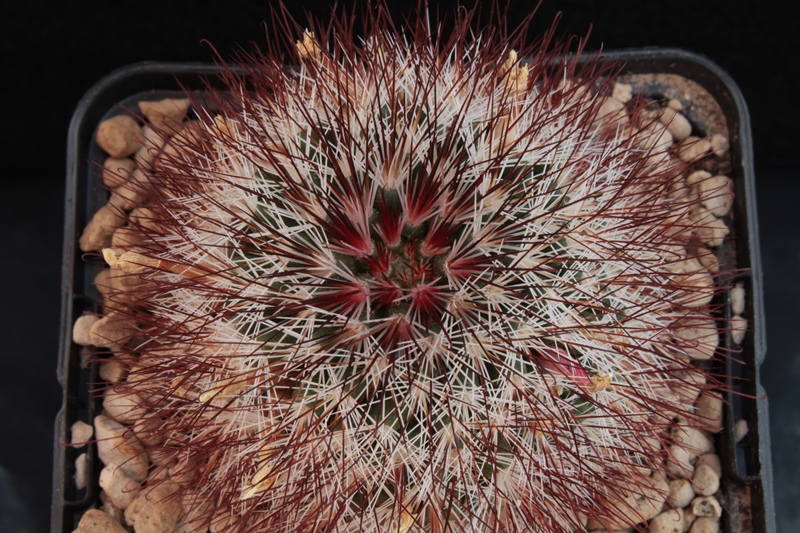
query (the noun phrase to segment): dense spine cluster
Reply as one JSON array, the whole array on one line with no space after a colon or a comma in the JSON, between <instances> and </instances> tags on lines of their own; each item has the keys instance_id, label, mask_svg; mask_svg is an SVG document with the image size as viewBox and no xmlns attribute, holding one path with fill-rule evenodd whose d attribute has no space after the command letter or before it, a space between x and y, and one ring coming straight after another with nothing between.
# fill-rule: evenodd
<instances>
[{"instance_id":1,"label":"dense spine cluster","mask_svg":"<svg viewBox=\"0 0 800 533\"><path fill-rule=\"evenodd\" d=\"M715 291L711 277L686 251L694 230L689 223L693 202L670 194L681 169L653 140L645 106L610 115L604 105L613 82L612 69L593 59L582 66L545 42L528 48L490 34L470 39L467 19L459 19L450 41L432 36L424 23L403 38L376 15L372 33L363 42L335 24L318 38L308 31L297 44L297 68L286 68L278 56L251 56L242 76L226 71L227 90L217 92L157 167L147 193L147 216L133 221L137 246L105 253L111 265L140 280L117 297L136 324L137 334L123 358L130 375L114 389L136 399L141 418L132 427L155 463L149 480L180 479L183 498L194 503L196 527L228 532L452 532L579 531L587 521L627 528L647 518L631 514L657 498L669 429L676 415L692 418L683 398L711 384L692 360L712 357L716 343L696 334L701 327L717 332L707 307Z\"/></svg>"}]
</instances>

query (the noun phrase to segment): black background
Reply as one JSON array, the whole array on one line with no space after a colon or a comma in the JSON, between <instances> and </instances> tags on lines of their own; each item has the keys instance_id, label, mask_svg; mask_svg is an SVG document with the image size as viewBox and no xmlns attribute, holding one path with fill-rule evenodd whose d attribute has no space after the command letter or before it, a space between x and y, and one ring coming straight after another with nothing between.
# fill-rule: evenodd
<instances>
[{"instance_id":1,"label":"black background","mask_svg":"<svg viewBox=\"0 0 800 533\"><path fill-rule=\"evenodd\" d=\"M60 391L55 376L58 341L64 174L67 129L74 106L95 81L116 68L143 60L210 61L213 51L200 40L209 40L223 57L230 57L238 47L263 42L264 28L260 22L269 18L269 2L142 1L134 2L5 2L0 9L0 35L2 64L0 202L5 253L0 259L3 301L0 364L0 533L38 533L48 531L52 464L52 422L60 404ZM652 46L679 47L705 55L730 73L746 97L752 118L764 269L769 352L762 376L770 401L778 531L797 530L800 525L800 410L800 342L789 333L798 329L800 238L796 203L800 197L799 71L800 33L790 2L591 0L545 1L533 23L534 32L548 28L557 10L565 12L559 31L584 35L593 23L589 47L611 49ZM288 9L303 21L305 10L323 18L329 11L329 2L292 2ZM534 2L511 2L508 20L510 25L526 16ZM452 12L453 2L430 3L441 12ZM408 3L391 5L394 14L406 13Z\"/></svg>"}]
</instances>

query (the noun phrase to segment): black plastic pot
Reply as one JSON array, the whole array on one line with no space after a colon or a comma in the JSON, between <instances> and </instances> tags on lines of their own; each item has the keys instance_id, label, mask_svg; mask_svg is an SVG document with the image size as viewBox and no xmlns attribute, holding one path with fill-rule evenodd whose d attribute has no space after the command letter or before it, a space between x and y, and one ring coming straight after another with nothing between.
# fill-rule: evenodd
<instances>
[{"instance_id":1,"label":"black plastic pot","mask_svg":"<svg viewBox=\"0 0 800 533\"><path fill-rule=\"evenodd\" d=\"M736 197L730 238L719 252L726 267L741 269L747 292L747 313L750 329L739 354L727 334L720 344L742 362L733 363L730 357L725 370L731 377L725 412L725 430L720 434L719 451L723 465L723 530L730 532L775 533L767 397L759 382L759 368L766 354L760 255L758 239L751 132L747 109L739 89L725 72L703 57L680 50L644 49L613 52L604 55L623 64L623 79L653 97L682 97L687 90L700 105L686 110L686 114L698 131L721 131L719 120L723 117L730 142L731 167L728 175L734 180ZM181 87L201 91L206 80L213 82L219 68L206 64L142 63L117 70L96 84L80 101L69 127L62 278L61 342L57 375L63 389L63 406L56 419L51 533L71 532L83 513L98 501L97 475L101 467L93 445L78 450L64 445L69 441L69 428L77 419L90 423L102 406L90 393L91 384L97 381L96 368L82 368L80 348L72 342L72 324L85 310L95 310L99 296L92 282L101 267L100 259L85 261L77 247L78 236L95 211L105 204L108 192L102 187L99 168L92 161L103 161L104 155L92 140L97 126L103 119L127 109L138 113L138 101L182 96ZM75 458L85 450L90 464L89 487L78 492L73 481ZM732 427L741 418L749 423L749 434L736 444ZM730 302L725 302L726 319L731 318ZM717 106L720 116L703 111Z\"/></svg>"}]
</instances>

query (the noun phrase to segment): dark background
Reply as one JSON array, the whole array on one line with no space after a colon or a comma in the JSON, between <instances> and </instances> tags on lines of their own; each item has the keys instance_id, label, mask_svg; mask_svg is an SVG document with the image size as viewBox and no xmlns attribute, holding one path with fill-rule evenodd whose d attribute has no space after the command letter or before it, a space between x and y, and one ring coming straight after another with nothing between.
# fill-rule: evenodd
<instances>
[{"instance_id":1,"label":"dark background","mask_svg":"<svg viewBox=\"0 0 800 533\"><path fill-rule=\"evenodd\" d=\"M260 23L269 17L269 2L142 1L134 2L6 2L0 7L2 75L0 109L2 132L0 210L6 252L0 260L3 303L0 372L0 533L41 533L48 531L52 467L52 421L60 405L61 392L55 377L58 342L64 175L67 130L73 107L94 82L116 68L142 60L209 61L213 51L200 40L210 40L223 57L230 57L239 46L263 42L264 28ZM778 532L797 530L800 525L800 371L800 341L789 333L798 329L800 242L797 201L800 196L800 114L798 105L800 33L789 2L590 0L545 1L533 24L534 31L546 30L558 10L564 11L560 32L583 34L594 24L588 47L612 49L651 46L679 47L704 54L729 72L741 89L750 109L753 127L769 350L761 378L769 394ZM304 8L323 18L329 10L328 2L292 2L289 10L304 20ZM508 24L522 19L535 3L512 2ZM451 11L454 3L437 3L441 12ZM405 4L391 9L397 14L408 11Z\"/></svg>"}]
</instances>

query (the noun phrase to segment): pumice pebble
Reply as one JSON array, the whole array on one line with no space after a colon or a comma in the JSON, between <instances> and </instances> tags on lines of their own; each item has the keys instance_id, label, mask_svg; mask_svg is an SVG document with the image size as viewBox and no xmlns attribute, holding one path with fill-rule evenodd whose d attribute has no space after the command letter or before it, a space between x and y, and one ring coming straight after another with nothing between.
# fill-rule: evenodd
<instances>
[{"instance_id":1,"label":"pumice pebble","mask_svg":"<svg viewBox=\"0 0 800 533\"><path fill-rule=\"evenodd\" d=\"M710 141L711 145L711 149L716 157L724 157L728 152L730 147L729 142L727 137L721 134L717 133L712 136Z\"/></svg>"},{"instance_id":2,"label":"pumice pebble","mask_svg":"<svg viewBox=\"0 0 800 533\"><path fill-rule=\"evenodd\" d=\"M703 516L720 517L722 513L722 509L718 500L713 496L702 496L694 499L691 505L694 514L699 517Z\"/></svg>"},{"instance_id":3,"label":"pumice pebble","mask_svg":"<svg viewBox=\"0 0 800 533\"><path fill-rule=\"evenodd\" d=\"M82 315L74 322L72 336L75 343L82 346L91 346L92 341L90 332L95 323L101 319L97 316L93 315Z\"/></svg>"},{"instance_id":4,"label":"pumice pebble","mask_svg":"<svg viewBox=\"0 0 800 533\"><path fill-rule=\"evenodd\" d=\"M82 421L79 420L71 425L71 439L70 443L72 446L79 447L84 446L92 438L94 431L93 426Z\"/></svg>"},{"instance_id":5,"label":"pumice pebble","mask_svg":"<svg viewBox=\"0 0 800 533\"><path fill-rule=\"evenodd\" d=\"M731 328L731 337L734 343L738 345L741 345L746 335L747 331L748 324L746 319L739 315L735 315L737 316L732 317L730 324Z\"/></svg>"},{"instance_id":6,"label":"pumice pebble","mask_svg":"<svg viewBox=\"0 0 800 533\"><path fill-rule=\"evenodd\" d=\"M719 518L713 517L701 516L696 519L690 528L689 533L719 533Z\"/></svg>"},{"instance_id":7,"label":"pumice pebble","mask_svg":"<svg viewBox=\"0 0 800 533\"><path fill-rule=\"evenodd\" d=\"M681 160L687 162L694 161L707 155L711 150L711 144L708 139L689 136L679 143L678 148L678 155Z\"/></svg>"},{"instance_id":8,"label":"pumice pebble","mask_svg":"<svg viewBox=\"0 0 800 533\"><path fill-rule=\"evenodd\" d=\"M613 88L612 97L621 103L625 103L629 102L632 98L632 86L629 84L619 83L615 83Z\"/></svg>"},{"instance_id":9,"label":"pumice pebble","mask_svg":"<svg viewBox=\"0 0 800 533\"><path fill-rule=\"evenodd\" d=\"M710 496L716 493L720 485L720 481L719 477L712 467L706 464L696 467L692 481L693 487L698 495L706 496Z\"/></svg>"},{"instance_id":10,"label":"pumice pebble","mask_svg":"<svg viewBox=\"0 0 800 533\"><path fill-rule=\"evenodd\" d=\"M692 455L685 447L674 445L669 447L669 454L667 460L667 468L669 473L678 478L684 478L688 479L692 477L694 470L693 462L697 457Z\"/></svg>"},{"instance_id":11,"label":"pumice pebble","mask_svg":"<svg viewBox=\"0 0 800 533\"><path fill-rule=\"evenodd\" d=\"M659 119L668 129L677 143L691 135L692 127L686 117L674 109L668 106L669 107L664 108Z\"/></svg>"},{"instance_id":12,"label":"pumice pebble","mask_svg":"<svg viewBox=\"0 0 800 533\"><path fill-rule=\"evenodd\" d=\"M718 433L722 428L722 397L718 392L706 391L701 394L696 403L696 413L700 420L703 429L712 433Z\"/></svg>"},{"instance_id":13,"label":"pumice pebble","mask_svg":"<svg viewBox=\"0 0 800 533\"><path fill-rule=\"evenodd\" d=\"M697 185L702 204L716 217L725 217L730 211L733 204L733 182L728 176L722 175L717 175L701 181Z\"/></svg>"},{"instance_id":14,"label":"pumice pebble","mask_svg":"<svg viewBox=\"0 0 800 533\"><path fill-rule=\"evenodd\" d=\"M669 482L670 490L667 501L672 506L678 508L683 508L689 505L696 495L691 482L685 479L675 479Z\"/></svg>"},{"instance_id":15,"label":"pumice pebble","mask_svg":"<svg viewBox=\"0 0 800 533\"><path fill-rule=\"evenodd\" d=\"M737 444L749 433L749 428L747 420L743 419L739 419L736 423L734 427L734 439Z\"/></svg>"},{"instance_id":16,"label":"pumice pebble","mask_svg":"<svg viewBox=\"0 0 800 533\"><path fill-rule=\"evenodd\" d=\"M682 533L684 518L684 514L681 508L667 510L654 517L649 524L649 533Z\"/></svg>"},{"instance_id":17,"label":"pumice pebble","mask_svg":"<svg viewBox=\"0 0 800 533\"><path fill-rule=\"evenodd\" d=\"M713 451L714 447L713 442L703 431L696 428L684 425L678 425L673 428L671 433L676 443L684 446L694 455L699 455Z\"/></svg>"},{"instance_id":18,"label":"pumice pebble","mask_svg":"<svg viewBox=\"0 0 800 533\"><path fill-rule=\"evenodd\" d=\"M730 297L733 315L741 315L745 312L746 296L746 290L742 281L736 283L730 292Z\"/></svg>"},{"instance_id":19,"label":"pumice pebble","mask_svg":"<svg viewBox=\"0 0 800 533\"><path fill-rule=\"evenodd\" d=\"M711 468L715 472L718 477L722 477L721 461L719 455L713 453L703 454L697 457L696 468L705 465Z\"/></svg>"}]
</instances>

